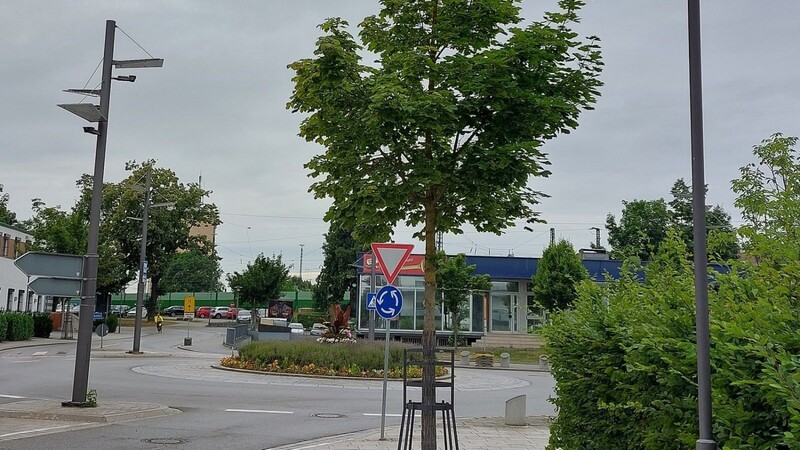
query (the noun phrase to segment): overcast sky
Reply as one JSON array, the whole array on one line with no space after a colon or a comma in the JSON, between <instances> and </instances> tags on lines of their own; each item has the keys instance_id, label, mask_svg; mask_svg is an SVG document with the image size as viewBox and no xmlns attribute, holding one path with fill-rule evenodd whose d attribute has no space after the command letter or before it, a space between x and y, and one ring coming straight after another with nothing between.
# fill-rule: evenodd
<instances>
[{"instance_id":1,"label":"overcast sky","mask_svg":"<svg viewBox=\"0 0 800 450\"><path fill-rule=\"evenodd\" d=\"M341 16L354 25L379 10L377 0L171 1L88 1L0 0L0 182L11 197L10 206L22 220L31 216L31 198L70 209L78 196L74 181L93 170L95 138L82 132L83 120L55 106L82 99L61 89L97 86L100 71L90 78L102 57L105 20L111 19L149 53L166 60L162 69L116 70L115 75L136 74L136 83L115 83L112 90L105 180L117 182L125 177L124 161L151 159L175 171L184 183L201 179L220 211L223 224L217 230L218 250L225 273L240 270L259 254L282 254L297 275L303 243L303 278L314 277L323 261L321 249L327 226L321 219L329 203L306 192L311 181L302 165L321 149L297 137L299 117L284 109L293 89L287 63L311 56L320 31L315 27L327 17ZM447 253L540 256L549 239L550 226L579 249L594 241L593 226L602 228L602 242L606 245L605 218L610 212L619 218L623 200L669 198L669 189L677 178L691 179L686 0L590 0L581 15L580 34L600 36L605 67L602 93L595 110L583 113L578 130L547 143L553 175L548 179L533 179L530 185L552 196L538 207L548 224L535 226L532 233L516 227L499 236L471 233L443 238ZM703 0L702 19L706 177L709 188L707 203L722 205L740 223L730 186L740 167L753 161L752 146L776 132L798 136L797 100L800 96L797 29L800 2L796 0ZM118 30L114 59L147 58L147 54ZM523 1L523 17L536 19L556 1ZM398 226L394 241L413 243L410 229Z\"/></svg>"}]
</instances>

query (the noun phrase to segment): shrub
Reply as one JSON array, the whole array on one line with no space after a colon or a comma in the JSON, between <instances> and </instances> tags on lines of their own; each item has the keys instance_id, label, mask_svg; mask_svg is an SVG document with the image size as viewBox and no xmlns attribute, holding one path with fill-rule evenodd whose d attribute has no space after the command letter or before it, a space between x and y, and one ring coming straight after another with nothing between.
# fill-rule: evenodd
<instances>
[{"instance_id":1,"label":"shrub","mask_svg":"<svg viewBox=\"0 0 800 450\"><path fill-rule=\"evenodd\" d=\"M33 335L34 328L33 323L33 318L27 314L21 313L11 313L9 314L5 314L7 324L6 339L10 341L18 341L29 340Z\"/></svg>"},{"instance_id":2,"label":"shrub","mask_svg":"<svg viewBox=\"0 0 800 450\"><path fill-rule=\"evenodd\" d=\"M109 314L107 317L105 322L108 327L109 333L113 333L116 332L119 323L119 319L117 315L115 314Z\"/></svg>"},{"instance_id":3,"label":"shrub","mask_svg":"<svg viewBox=\"0 0 800 450\"><path fill-rule=\"evenodd\" d=\"M6 314L2 313L0 313L0 342L6 340L7 330L7 323Z\"/></svg>"},{"instance_id":4,"label":"shrub","mask_svg":"<svg viewBox=\"0 0 800 450\"><path fill-rule=\"evenodd\" d=\"M295 321L302 323L305 329L310 329L314 323L320 323L324 322L328 320L326 313L314 312L296 313Z\"/></svg>"},{"instance_id":5,"label":"shrub","mask_svg":"<svg viewBox=\"0 0 800 450\"><path fill-rule=\"evenodd\" d=\"M49 338L53 330L53 322L49 314L45 313L37 313L39 312L33 314L32 319L33 317L34 337Z\"/></svg>"},{"instance_id":6,"label":"shrub","mask_svg":"<svg viewBox=\"0 0 800 450\"><path fill-rule=\"evenodd\" d=\"M551 428L550 448L577 449L693 449L698 432L693 274L684 249L672 240L646 268L644 282L639 281L632 267L617 281L601 287L587 283L581 286L574 309L557 312L544 332L556 387L558 415ZM716 275L717 290L710 290L713 424L719 448L758 450L779 448L779 443L800 449L800 386L797 379L800 368L800 314L793 291L786 289L786 273L741 263L734 266L730 273ZM794 262L790 273L800 273L800 262Z\"/></svg>"}]
</instances>

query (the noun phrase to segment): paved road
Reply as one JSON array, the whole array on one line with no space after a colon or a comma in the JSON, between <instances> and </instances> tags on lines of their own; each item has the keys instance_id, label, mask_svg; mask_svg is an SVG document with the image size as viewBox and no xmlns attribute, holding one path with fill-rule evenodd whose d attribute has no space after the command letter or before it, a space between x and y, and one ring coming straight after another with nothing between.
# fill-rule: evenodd
<instances>
[{"instance_id":1,"label":"paved road","mask_svg":"<svg viewBox=\"0 0 800 450\"><path fill-rule=\"evenodd\" d=\"M15 424L12 432L0 428L0 449L127 448L159 448L168 443L184 443L186 448L269 448L299 441L380 427L382 382L369 380L338 380L236 373L210 367L230 351L221 345L224 329L209 328L194 322L189 332L193 339L192 352L179 348L187 331L183 324L165 327L163 335L145 328L142 339L143 356L122 356L132 345L130 336L124 333L104 339L102 350L95 336L90 369L89 389L97 389L99 402L108 401L156 402L184 411L168 418L148 419L102 426L88 425L51 429L34 421ZM59 342L54 345L0 351L0 403L32 399L70 399L73 379L75 341ZM553 380L548 373L468 369L456 369L456 410L459 417L503 416L505 399L522 394L528 395L528 415L553 414L553 406L546 401L553 392ZM390 381L387 405L387 425L398 425L403 390L399 383Z\"/></svg>"}]
</instances>

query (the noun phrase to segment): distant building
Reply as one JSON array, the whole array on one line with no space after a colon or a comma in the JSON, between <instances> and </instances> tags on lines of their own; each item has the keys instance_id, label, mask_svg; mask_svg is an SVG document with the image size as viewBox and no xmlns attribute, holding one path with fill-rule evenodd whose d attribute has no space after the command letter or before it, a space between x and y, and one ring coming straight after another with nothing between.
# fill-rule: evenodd
<instances>
[{"instance_id":1,"label":"distant building","mask_svg":"<svg viewBox=\"0 0 800 450\"><path fill-rule=\"evenodd\" d=\"M15 259L27 252L33 237L26 231L10 225L0 224L0 311L46 311L49 306L46 302L52 302L51 297L39 296L28 289L28 277L13 264Z\"/></svg>"}]
</instances>

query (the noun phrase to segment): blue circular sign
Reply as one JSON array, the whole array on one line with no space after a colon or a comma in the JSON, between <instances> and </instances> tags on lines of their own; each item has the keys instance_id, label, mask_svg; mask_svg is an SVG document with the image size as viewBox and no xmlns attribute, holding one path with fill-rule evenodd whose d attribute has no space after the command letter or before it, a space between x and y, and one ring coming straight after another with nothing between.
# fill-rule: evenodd
<instances>
[{"instance_id":1,"label":"blue circular sign","mask_svg":"<svg viewBox=\"0 0 800 450\"><path fill-rule=\"evenodd\" d=\"M403 304L403 297L401 291L391 285L383 286L377 293L376 298L376 310L379 316L385 319L392 319L399 315Z\"/></svg>"}]
</instances>

